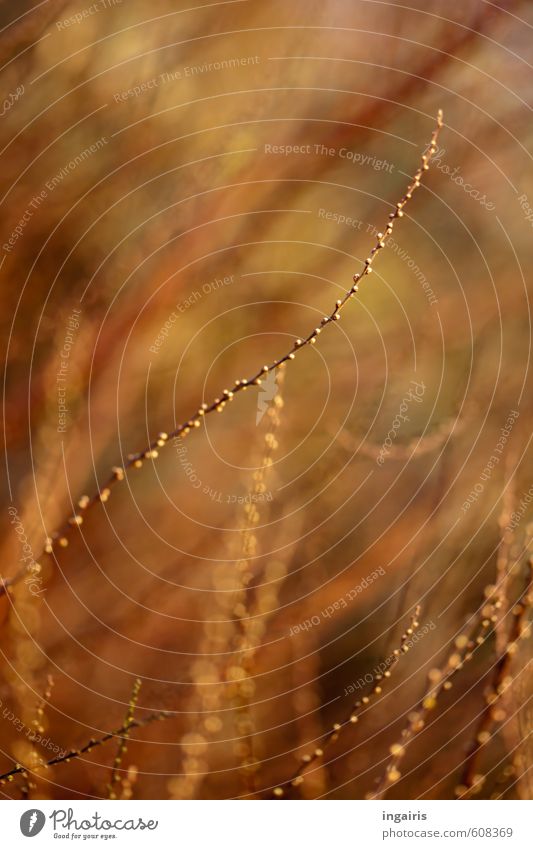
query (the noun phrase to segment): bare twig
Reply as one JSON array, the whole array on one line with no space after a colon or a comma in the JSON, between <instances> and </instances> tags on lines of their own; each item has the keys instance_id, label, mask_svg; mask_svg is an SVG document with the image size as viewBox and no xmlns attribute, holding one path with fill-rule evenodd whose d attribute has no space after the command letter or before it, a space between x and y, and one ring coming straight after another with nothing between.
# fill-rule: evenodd
<instances>
[{"instance_id":1,"label":"bare twig","mask_svg":"<svg viewBox=\"0 0 533 849\"><path fill-rule=\"evenodd\" d=\"M176 714L166 711L160 711L149 715L142 719L133 721L122 725L119 729L107 733L99 738L93 738L87 743L79 748L71 750L65 754L56 757L41 764L39 767L46 769L61 763L67 763L91 751L95 748L115 738L123 738L126 732L130 732L135 729L143 727L157 721L171 718ZM16 776L20 774L27 778L30 771L29 769L17 763L14 768L0 776L0 785L13 780Z\"/></svg>"},{"instance_id":2,"label":"bare twig","mask_svg":"<svg viewBox=\"0 0 533 849\"><path fill-rule=\"evenodd\" d=\"M405 444L392 445L388 448L387 459L396 460L407 460L416 458L438 450L452 434L456 436L463 431L464 425L462 421L451 418L442 423L431 433L421 437L415 437ZM360 441L347 430L343 429L337 433L331 429L330 434L337 439L341 446L351 453L356 452L364 455L374 460L378 459L382 450L382 446L368 441Z\"/></svg>"},{"instance_id":3,"label":"bare twig","mask_svg":"<svg viewBox=\"0 0 533 849\"><path fill-rule=\"evenodd\" d=\"M422 156L421 163L400 201L396 203L394 212L390 213L384 231L377 234L377 241L364 262L363 269L354 275L353 284L346 292L343 298L337 300L334 307L307 336L295 340L290 350L269 364L265 364L251 377L234 381L233 389L227 389L209 404L205 403L186 421L181 423L170 433L162 432L142 451L130 454L125 465L113 467L111 475L103 486L91 497L84 495L78 501L78 511L68 519L62 527L48 538L39 559L45 555L52 555L55 546L68 547L71 530L83 524L83 514L95 504L107 501L114 486L125 478L126 471L141 468L145 460L155 460L159 453L169 440L178 437L184 438L195 428L200 427L204 416L216 411L222 412L227 404L239 393L253 386L258 386L267 375L285 363L294 360L300 350L316 343L320 334L325 327L338 321L345 306L357 293L362 282L373 271L373 264L379 252L385 247L387 238L392 234L396 220L404 216L404 208L420 185L424 172L429 169L429 163L437 147L436 142L443 123L442 111L438 110L436 125L429 144ZM25 567L10 578L0 579L0 596L4 594L27 573Z\"/></svg>"},{"instance_id":4,"label":"bare twig","mask_svg":"<svg viewBox=\"0 0 533 849\"><path fill-rule=\"evenodd\" d=\"M409 649L410 638L419 624L418 618L420 613L420 607L417 607L411 619L410 625L402 635L399 648L394 649L388 666L383 675L379 674L375 676L375 681L369 693L353 704L343 721L334 723L333 727L325 736L320 746L314 749L312 753L303 756L300 764L291 777L285 782L277 786L273 792L274 797L279 799L286 795L286 791L291 788L296 788L304 782L304 774L310 766L322 757L326 748L338 739L342 731L351 725L358 723L360 715L365 710L373 697L381 694L384 681L391 677L392 670L397 664L399 660Z\"/></svg>"},{"instance_id":5,"label":"bare twig","mask_svg":"<svg viewBox=\"0 0 533 849\"><path fill-rule=\"evenodd\" d=\"M391 756L384 773L375 790L368 794L368 799L381 799L385 797L387 790L401 778L399 766L412 739L425 728L427 716L437 705L442 692L452 688L452 679L472 657L475 647L484 643L495 620L494 604L490 600L482 608L480 615L475 617L467 631L456 638L454 644L442 669L430 670L428 687L422 700L414 711L409 714L408 722L401 732L400 740L389 747Z\"/></svg>"},{"instance_id":6,"label":"bare twig","mask_svg":"<svg viewBox=\"0 0 533 849\"><path fill-rule=\"evenodd\" d=\"M116 799L115 786L119 781L121 777L121 765L123 756L127 750L127 741L129 737L129 731L132 726L135 711L142 682L137 678L134 683L124 724L125 730L119 741L118 749L114 761L111 774L110 782L107 788L109 799Z\"/></svg>"}]
</instances>

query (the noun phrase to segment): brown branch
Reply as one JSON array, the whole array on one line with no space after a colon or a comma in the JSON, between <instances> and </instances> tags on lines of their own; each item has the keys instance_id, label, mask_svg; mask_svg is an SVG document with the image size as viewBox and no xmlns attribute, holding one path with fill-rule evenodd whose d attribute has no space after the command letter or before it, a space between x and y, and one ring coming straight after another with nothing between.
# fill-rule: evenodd
<instances>
[{"instance_id":1,"label":"brown branch","mask_svg":"<svg viewBox=\"0 0 533 849\"><path fill-rule=\"evenodd\" d=\"M406 748L413 738L425 728L427 716L437 706L439 695L453 686L451 680L472 657L475 647L484 643L495 620L494 605L490 601L482 608L480 617L476 617L467 633L458 636L443 668L431 671L429 675L429 685L423 698L415 710L409 716L409 721L402 731L399 741L390 746L391 757L387 764L385 772L374 791L368 794L367 799L381 799L385 797L387 790L402 777L398 768L406 752Z\"/></svg>"},{"instance_id":2,"label":"brown branch","mask_svg":"<svg viewBox=\"0 0 533 849\"><path fill-rule=\"evenodd\" d=\"M118 729L107 733L99 738L92 738L88 743L77 749L73 749L63 755L57 756L52 759L41 764L39 768L46 769L61 763L68 762L85 754L115 738L123 738L127 732L137 728L141 728L154 722L155 721L168 719L176 715L172 712L164 711L160 711L149 715L143 719L130 721L124 724ZM0 776L0 786L13 780L15 776L20 774L27 778L29 773L33 771L17 763L14 768Z\"/></svg>"},{"instance_id":3,"label":"brown branch","mask_svg":"<svg viewBox=\"0 0 533 849\"><path fill-rule=\"evenodd\" d=\"M83 523L83 514L97 503L106 502L117 482L123 481L127 470L141 468L145 460L154 460L170 439L184 438L195 428L200 427L204 417L213 412L222 412L227 404L238 394L252 386L260 385L265 376L296 357L300 350L316 343L320 334L325 327L338 321L345 306L357 293L361 283L373 270L372 266L378 253L385 247L387 238L392 234L396 220L404 216L404 208L420 184L425 171L429 169L429 163L436 150L436 143L443 121L442 111L438 110L436 125L429 144L422 156L421 163L400 201L396 203L394 212L390 213L384 232L379 232L375 243L364 263L363 269L354 275L353 284L346 292L343 298L337 300L334 307L306 337L296 339L289 351L270 364L266 364L249 378L235 381L232 389L227 389L209 404L204 403L187 421L183 422L170 433L162 432L142 451L130 454L124 467L113 466L111 475L103 486L91 497L84 495L78 501L78 512L74 513L61 528L46 540L45 547L39 558L45 555L52 555L56 544L63 548L68 546L70 531ZM0 580L0 597L28 573L24 567L12 577Z\"/></svg>"},{"instance_id":4,"label":"brown branch","mask_svg":"<svg viewBox=\"0 0 533 849\"><path fill-rule=\"evenodd\" d=\"M107 787L108 799L116 799L115 785L120 779L120 773L122 760L123 756L127 750L127 743L134 718L134 714L142 682L138 677L134 683L124 724L125 730L124 734L120 737L117 753L114 760L109 784Z\"/></svg>"},{"instance_id":5,"label":"brown branch","mask_svg":"<svg viewBox=\"0 0 533 849\"><path fill-rule=\"evenodd\" d=\"M493 680L490 692L485 696L486 704L480 718L475 736L466 758L463 771L462 782L456 789L456 795L460 798L464 798L481 787L484 778L477 774L477 767L482 748L491 739L491 730L497 719L495 704L513 683L510 671L513 657L517 650L520 639L527 632L526 621L529 610L533 603L532 587L533 583L533 556L529 558L524 589L518 602L512 609L512 620L505 648L494 667Z\"/></svg>"},{"instance_id":6,"label":"brown branch","mask_svg":"<svg viewBox=\"0 0 533 849\"><path fill-rule=\"evenodd\" d=\"M312 754L304 755L299 766L288 780L274 789L273 793L274 797L279 799L286 795L286 789L295 788L302 784L304 780L304 774L313 763L322 758L325 749L338 739L341 732L352 724L357 724L360 716L373 697L381 694L384 680L391 678L392 670L402 656L409 651L409 642L414 631L419 625L418 617L420 612L420 607L417 607L411 619L410 625L402 635L399 648L394 649L391 656L391 661L382 675L376 675L374 683L369 693L353 704L343 721L334 723L332 729L326 734L320 747L314 749Z\"/></svg>"}]
</instances>

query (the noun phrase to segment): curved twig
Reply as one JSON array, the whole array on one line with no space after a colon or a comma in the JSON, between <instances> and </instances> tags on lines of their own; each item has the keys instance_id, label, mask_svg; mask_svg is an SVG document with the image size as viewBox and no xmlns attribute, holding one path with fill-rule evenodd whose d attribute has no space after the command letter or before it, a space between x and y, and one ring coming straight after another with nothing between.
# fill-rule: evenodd
<instances>
[{"instance_id":1,"label":"curved twig","mask_svg":"<svg viewBox=\"0 0 533 849\"><path fill-rule=\"evenodd\" d=\"M161 448L171 439L178 437L184 438L193 429L201 426L202 418L215 411L222 412L226 405L239 393L252 386L261 384L262 379L285 363L295 359L297 353L305 347L315 344L323 328L340 320L342 310L350 299L356 295L363 279L371 273L374 260L386 244L386 239L392 234L395 222L404 215L404 208L420 184L424 172L429 169L429 163L436 150L436 142L443 123L443 113L439 108L435 127L428 146L421 158L421 163L400 201L396 203L394 212L390 213L384 232L378 232L376 243L365 260L363 270L354 275L352 285L341 299L337 299L334 307L305 338L297 338L289 350L269 365L265 364L251 377L235 381L232 389L224 389L223 393L209 404L204 403L187 421L181 423L170 433L162 432L142 451L130 454L125 465L112 467L112 473L104 485L91 497L84 495L78 501L78 511L68 519L62 527L46 540L45 546L38 559L46 555L52 555L55 546L68 547L69 535L73 528L82 526L84 513L97 503L107 501L111 493L112 487L125 478L126 471L142 467L144 461L156 459ZM24 568L10 578L0 579L0 596L6 594L10 588L26 575L28 569Z\"/></svg>"}]
</instances>

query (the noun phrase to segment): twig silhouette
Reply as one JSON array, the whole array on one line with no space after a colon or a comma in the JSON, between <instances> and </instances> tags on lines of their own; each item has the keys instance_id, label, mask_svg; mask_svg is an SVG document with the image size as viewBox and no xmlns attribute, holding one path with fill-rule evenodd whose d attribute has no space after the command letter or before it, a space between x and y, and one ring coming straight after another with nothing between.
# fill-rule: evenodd
<instances>
[{"instance_id":1,"label":"twig silhouette","mask_svg":"<svg viewBox=\"0 0 533 849\"><path fill-rule=\"evenodd\" d=\"M489 600L478 616L474 618L466 633L460 634L456 639L443 668L431 671L428 676L429 682L427 690L421 702L409 716L408 724L402 730L400 740L390 747L391 758L387 764L384 775L378 782L376 789L367 795L368 799L383 799L389 788L400 780L401 774L398 768L406 753L407 747L414 737L426 727L427 716L437 706L439 695L453 686L451 680L473 656L473 650L485 642L496 619L494 604Z\"/></svg>"},{"instance_id":2,"label":"twig silhouette","mask_svg":"<svg viewBox=\"0 0 533 849\"><path fill-rule=\"evenodd\" d=\"M46 555L52 555L55 546L68 547L69 536L73 529L82 525L84 513L96 504L107 501L114 486L124 480L127 470L141 468L145 460L155 460L161 450L171 438L185 437L195 428L200 427L204 417L213 412L222 412L227 404L238 394L252 386L259 386L265 378L283 364L294 360L300 350L316 343L320 334L325 327L338 321L345 306L358 292L360 284L373 270L372 266L378 254L386 245L386 240L392 233L396 220L404 216L404 208L420 185L424 172L429 169L429 163L437 147L436 142L443 123L443 114L440 108L430 142L421 158L421 163L401 199L396 203L394 212L390 213L384 231L377 234L377 241L364 262L363 269L353 276L353 283L342 298L336 300L334 307L307 336L295 340L291 349L270 364L265 364L251 377L235 381L232 389L224 389L223 393L209 404L203 403L192 416L169 433L162 431L144 450L129 455L125 466L112 466L112 473L103 486L93 496L83 495L78 502L78 511L68 519L62 527L46 540L45 546L38 559ZM0 578L0 597L28 573L24 567L10 578Z\"/></svg>"},{"instance_id":3,"label":"twig silhouette","mask_svg":"<svg viewBox=\"0 0 533 849\"><path fill-rule=\"evenodd\" d=\"M477 766L482 749L491 737L491 730L497 719L495 715L495 704L512 684L510 669L513 657L517 650L520 639L527 633L527 617L533 603L533 555L528 561L524 588L520 598L512 610L512 619L504 652L499 658L494 667L492 686L485 698L486 703L478 724L475 736L466 758L463 771L462 782L456 789L456 796L463 799L480 787L483 781L483 776L477 774Z\"/></svg>"},{"instance_id":4,"label":"twig silhouette","mask_svg":"<svg viewBox=\"0 0 533 849\"><path fill-rule=\"evenodd\" d=\"M126 729L119 741L118 749L113 764L110 781L107 787L108 795L108 799L116 799L115 786L120 781L121 765L123 756L127 750L127 743L132 725L135 711L142 682L138 677L134 682L124 725Z\"/></svg>"},{"instance_id":5,"label":"twig silhouette","mask_svg":"<svg viewBox=\"0 0 533 849\"><path fill-rule=\"evenodd\" d=\"M304 780L304 774L312 764L322 757L326 748L337 740L342 731L351 725L358 723L360 714L365 710L373 697L381 694L384 682L391 677L392 671L402 656L409 651L409 643L414 631L419 625L418 619L420 612L418 605L411 619L409 627L405 630L401 637L399 648L394 649L391 656L391 661L384 673L375 676L375 681L369 693L351 705L350 709L343 721L334 723L332 729L326 734L320 747L315 748L311 754L304 755L299 766L288 780L274 789L273 793L274 797L279 799L286 795L286 790L300 786Z\"/></svg>"},{"instance_id":6,"label":"twig silhouette","mask_svg":"<svg viewBox=\"0 0 533 849\"><path fill-rule=\"evenodd\" d=\"M39 769L46 769L61 763L67 763L76 758L91 751L95 748L115 738L123 738L127 732L146 726L154 722L171 718L175 715L173 712L163 711L150 714L144 718L125 723L119 729L107 733L99 738L92 738L85 744L79 748L71 750L65 754L56 757L39 765ZM0 785L4 785L7 781L12 781L16 776L20 774L27 778L30 771L33 771L20 764L16 764L14 768L0 776Z\"/></svg>"}]
</instances>

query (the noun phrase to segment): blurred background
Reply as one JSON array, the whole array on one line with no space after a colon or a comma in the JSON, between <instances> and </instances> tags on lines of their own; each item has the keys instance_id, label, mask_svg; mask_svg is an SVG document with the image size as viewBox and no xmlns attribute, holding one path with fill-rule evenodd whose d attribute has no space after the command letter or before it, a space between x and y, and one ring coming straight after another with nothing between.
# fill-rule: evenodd
<instances>
[{"instance_id":1,"label":"blurred background","mask_svg":"<svg viewBox=\"0 0 533 849\"><path fill-rule=\"evenodd\" d=\"M468 790L480 798L528 798L529 653L526 639L508 652L526 573L531 517L531 281L533 194L531 98L532 10L529 2L426 2L229 0L205 5L157 0L12 2L0 2L2 82L2 321L5 344L4 399L5 463L2 515L2 578L27 570L0 598L0 772L20 763L30 771L0 788L6 798L267 798L278 784L293 798L362 798L379 790L394 746L449 656L456 638L480 618L489 587L505 577L495 634L478 646L407 747L387 798L452 798ZM183 439L170 440L90 508L83 498L104 489L110 472L235 384L290 349L295 338L306 336L350 286L429 143L439 107L445 116L433 164L359 293L336 322L279 373L238 396ZM48 770L41 763L124 725L135 679L142 681L134 714L140 721L163 709L171 717L135 731L113 775L117 739ZM421 636L352 724L350 705L376 687L376 669L396 649L418 603ZM342 731L310 765L303 784L284 785L337 721ZM473 744L484 733L474 763L475 787L464 776ZM508 685L489 717L486 699L503 681ZM73 512L84 521L53 537Z\"/></svg>"}]
</instances>

